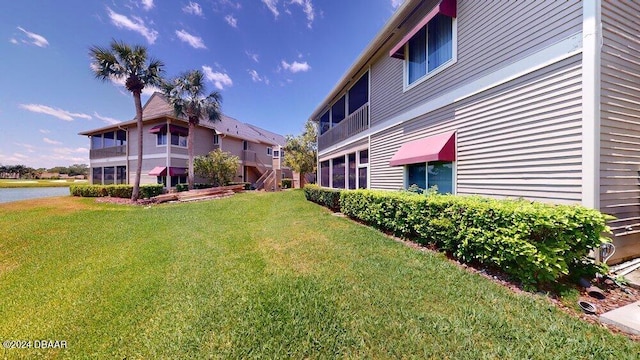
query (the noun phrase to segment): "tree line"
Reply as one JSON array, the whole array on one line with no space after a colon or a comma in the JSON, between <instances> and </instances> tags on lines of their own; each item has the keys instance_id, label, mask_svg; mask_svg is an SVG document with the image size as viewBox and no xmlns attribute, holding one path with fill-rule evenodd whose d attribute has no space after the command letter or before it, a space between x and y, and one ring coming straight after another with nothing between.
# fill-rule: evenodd
<instances>
[{"instance_id":1,"label":"tree line","mask_svg":"<svg viewBox=\"0 0 640 360\"><path fill-rule=\"evenodd\" d=\"M0 178L13 178L36 179L41 178L44 173L52 173L71 176L76 176L81 175L87 177L89 166L85 164L74 164L68 167L58 166L49 169L43 168L34 169L34 168L23 165L0 165Z\"/></svg>"}]
</instances>

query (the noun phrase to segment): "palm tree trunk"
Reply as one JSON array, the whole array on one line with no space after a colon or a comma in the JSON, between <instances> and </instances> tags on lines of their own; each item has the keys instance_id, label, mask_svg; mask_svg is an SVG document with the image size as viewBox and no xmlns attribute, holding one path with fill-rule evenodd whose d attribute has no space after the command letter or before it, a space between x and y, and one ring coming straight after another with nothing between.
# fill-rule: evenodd
<instances>
[{"instance_id":1,"label":"palm tree trunk","mask_svg":"<svg viewBox=\"0 0 640 360\"><path fill-rule=\"evenodd\" d=\"M137 151L137 160L136 171L131 200L136 202L139 197L140 189L140 181L142 169L143 141L143 126L142 115L141 92L139 91L134 91L133 94L136 111L137 134L138 138Z\"/></svg>"},{"instance_id":2,"label":"palm tree trunk","mask_svg":"<svg viewBox=\"0 0 640 360\"><path fill-rule=\"evenodd\" d=\"M196 125L195 127L195 122L190 119L189 122L189 132L187 137L188 157L188 189L191 190L194 188L194 141L195 131Z\"/></svg>"}]
</instances>

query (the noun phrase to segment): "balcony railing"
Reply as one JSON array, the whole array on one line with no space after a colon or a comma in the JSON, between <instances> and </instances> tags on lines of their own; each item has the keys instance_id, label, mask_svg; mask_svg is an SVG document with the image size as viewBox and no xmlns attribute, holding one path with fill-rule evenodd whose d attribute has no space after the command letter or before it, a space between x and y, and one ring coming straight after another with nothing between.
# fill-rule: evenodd
<instances>
[{"instance_id":1,"label":"balcony railing","mask_svg":"<svg viewBox=\"0 0 640 360\"><path fill-rule=\"evenodd\" d=\"M93 159L112 157L118 156L122 156L126 155L126 145L118 145L120 146L108 147L109 148L91 149L90 152L90 158Z\"/></svg>"},{"instance_id":2,"label":"balcony railing","mask_svg":"<svg viewBox=\"0 0 640 360\"><path fill-rule=\"evenodd\" d=\"M349 115L339 123L318 137L318 148L321 150L338 143L348 138L369 128L369 104L367 103Z\"/></svg>"}]
</instances>

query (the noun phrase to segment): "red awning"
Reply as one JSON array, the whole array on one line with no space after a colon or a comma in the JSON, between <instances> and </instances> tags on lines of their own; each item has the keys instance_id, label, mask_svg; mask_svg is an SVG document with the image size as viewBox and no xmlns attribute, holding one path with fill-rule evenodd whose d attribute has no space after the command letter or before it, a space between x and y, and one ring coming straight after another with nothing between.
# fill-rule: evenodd
<instances>
[{"instance_id":1,"label":"red awning","mask_svg":"<svg viewBox=\"0 0 640 360\"><path fill-rule=\"evenodd\" d=\"M166 132L166 124L160 124L162 125L157 125L153 127L148 131L151 133L157 133Z\"/></svg>"},{"instance_id":2,"label":"red awning","mask_svg":"<svg viewBox=\"0 0 640 360\"><path fill-rule=\"evenodd\" d=\"M187 174L187 170L186 168L178 167L170 167L169 170L169 175L172 176L183 176Z\"/></svg>"},{"instance_id":3,"label":"red awning","mask_svg":"<svg viewBox=\"0 0 640 360\"><path fill-rule=\"evenodd\" d=\"M419 163L424 163L432 161L455 161L455 132L447 132L403 144L390 160L390 166L398 166Z\"/></svg>"},{"instance_id":4,"label":"red awning","mask_svg":"<svg viewBox=\"0 0 640 360\"><path fill-rule=\"evenodd\" d=\"M169 129L172 134L176 134L186 136L188 135L188 128L183 127L175 125L171 125L170 124Z\"/></svg>"},{"instance_id":5,"label":"red awning","mask_svg":"<svg viewBox=\"0 0 640 360\"><path fill-rule=\"evenodd\" d=\"M457 5L456 0L441 0L429 13L390 50L389 56L401 59L405 59L404 49L404 45L433 18L439 13L454 18L457 16Z\"/></svg>"},{"instance_id":6,"label":"red awning","mask_svg":"<svg viewBox=\"0 0 640 360\"><path fill-rule=\"evenodd\" d=\"M155 176L166 176L166 167L156 167L150 171L148 175Z\"/></svg>"}]
</instances>

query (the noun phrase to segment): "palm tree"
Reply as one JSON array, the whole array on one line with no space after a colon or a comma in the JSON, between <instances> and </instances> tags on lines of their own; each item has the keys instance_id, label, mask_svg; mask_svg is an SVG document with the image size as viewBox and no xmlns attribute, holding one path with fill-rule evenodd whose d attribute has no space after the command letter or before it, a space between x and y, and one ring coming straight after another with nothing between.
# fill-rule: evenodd
<instances>
[{"instance_id":1,"label":"palm tree","mask_svg":"<svg viewBox=\"0 0 640 360\"><path fill-rule=\"evenodd\" d=\"M182 116L186 117L188 121L189 130L187 138L188 158L188 186L189 190L193 189L194 183L194 140L195 128L199 124L201 117L205 116L211 121L220 121L222 96L219 92L215 91L205 97L206 90L206 86L204 82L204 74L198 70L192 70L181 75L167 82L162 85L163 91L169 102L174 108L174 112L177 117Z\"/></svg>"},{"instance_id":2,"label":"palm tree","mask_svg":"<svg viewBox=\"0 0 640 360\"><path fill-rule=\"evenodd\" d=\"M163 62L147 57L147 49L143 46L137 45L131 46L121 41L112 40L109 48L94 46L90 47L90 55L92 59L92 68L96 77L103 81L117 80L124 81L126 87L133 95L136 110L137 130L138 139L137 146L137 160L136 175L131 200L136 201L139 196L140 180L142 169L143 134L141 93L146 86L159 86L162 82Z\"/></svg>"}]
</instances>

